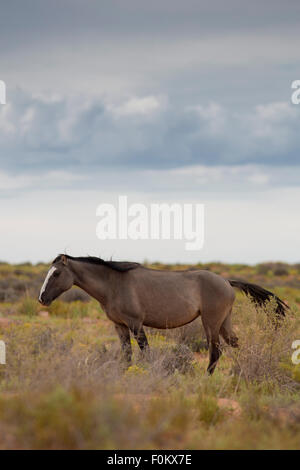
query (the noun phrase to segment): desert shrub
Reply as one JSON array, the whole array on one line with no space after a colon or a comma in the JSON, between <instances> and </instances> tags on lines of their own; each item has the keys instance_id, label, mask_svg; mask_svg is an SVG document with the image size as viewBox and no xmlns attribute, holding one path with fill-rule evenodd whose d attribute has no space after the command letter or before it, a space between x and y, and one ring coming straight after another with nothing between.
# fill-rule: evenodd
<instances>
[{"instance_id":1,"label":"desert shrub","mask_svg":"<svg viewBox=\"0 0 300 470\"><path fill-rule=\"evenodd\" d=\"M208 349L207 341L205 332L203 327L201 318L198 317L191 323L178 328L167 330L159 330L160 335L168 341L179 344L183 344L189 347L191 351L195 352L199 352ZM150 334L157 335L157 330L149 329Z\"/></svg>"},{"instance_id":2,"label":"desert shrub","mask_svg":"<svg viewBox=\"0 0 300 470\"><path fill-rule=\"evenodd\" d=\"M256 266L256 270L257 274L266 276L270 274L271 273L276 276L285 276L289 274L289 271L290 267L287 263L275 262L277 263L271 262L266 262L268 263L263 263Z\"/></svg>"},{"instance_id":3,"label":"desert shrub","mask_svg":"<svg viewBox=\"0 0 300 470\"><path fill-rule=\"evenodd\" d=\"M0 279L0 302L14 302L21 298L27 290L27 282L23 280L15 278L9 276L3 279Z\"/></svg>"},{"instance_id":4,"label":"desert shrub","mask_svg":"<svg viewBox=\"0 0 300 470\"><path fill-rule=\"evenodd\" d=\"M20 298L20 294L19 294L12 288L11 287L4 289L0 289L0 302L15 302Z\"/></svg>"},{"instance_id":5,"label":"desert shrub","mask_svg":"<svg viewBox=\"0 0 300 470\"><path fill-rule=\"evenodd\" d=\"M275 263L273 269L273 274L276 276L287 276L289 273L289 265L285 263Z\"/></svg>"},{"instance_id":6,"label":"desert shrub","mask_svg":"<svg viewBox=\"0 0 300 470\"><path fill-rule=\"evenodd\" d=\"M293 268L297 271L295 272L300 273L300 263L297 263L293 265Z\"/></svg>"},{"instance_id":7,"label":"desert shrub","mask_svg":"<svg viewBox=\"0 0 300 470\"><path fill-rule=\"evenodd\" d=\"M292 374L292 378L297 382L300 384L300 364L295 364L297 365L294 365L290 367Z\"/></svg>"},{"instance_id":8,"label":"desert shrub","mask_svg":"<svg viewBox=\"0 0 300 470\"><path fill-rule=\"evenodd\" d=\"M177 370L182 373L186 373L192 370L192 364L194 357L192 352L186 345L182 344L182 345L178 344L165 351L163 359L162 364L163 369L168 373L173 373Z\"/></svg>"},{"instance_id":9,"label":"desert shrub","mask_svg":"<svg viewBox=\"0 0 300 470\"><path fill-rule=\"evenodd\" d=\"M25 296L21 301L18 306L18 312L22 315L26 315L30 317L38 314L39 308L37 300L29 296Z\"/></svg>"},{"instance_id":10,"label":"desert shrub","mask_svg":"<svg viewBox=\"0 0 300 470\"><path fill-rule=\"evenodd\" d=\"M273 267L273 263L260 263L262 264L258 264L256 267L257 274L262 275L266 275L271 271Z\"/></svg>"},{"instance_id":11,"label":"desert shrub","mask_svg":"<svg viewBox=\"0 0 300 470\"><path fill-rule=\"evenodd\" d=\"M89 303L84 303L80 301L75 301L68 303L61 300L55 300L48 308L50 315L66 318L87 317L89 314Z\"/></svg>"},{"instance_id":12,"label":"desert shrub","mask_svg":"<svg viewBox=\"0 0 300 470\"><path fill-rule=\"evenodd\" d=\"M142 375L147 374L147 371L142 367L138 365L135 364L128 367L125 372L127 376L133 376L137 377Z\"/></svg>"},{"instance_id":13,"label":"desert shrub","mask_svg":"<svg viewBox=\"0 0 300 470\"><path fill-rule=\"evenodd\" d=\"M66 318L70 317L70 313L69 310L70 308L68 304L63 302L60 300L55 300L55 301L51 303L51 304L47 309L50 315L59 317Z\"/></svg>"},{"instance_id":14,"label":"desert shrub","mask_svg":"<svg viewBox=\"0 0 300 470\"><path fill-rule=\"evenodd\" d=\"M202 350L207 350L208 348L207 340L205 332L202 323L201 318L197 318L193 322L178 329L174 332L174 336L179 344L184 344L190 348L194 352L199 352Z\"/></svg>"},{"instance_id":15,"label":"desert shrub","mask_svg":"<svg viewBox=\"0 0 300 470\"><path fill-rule=\"evenodd\" d=\"M165 448L169 442L178 447L190 425L192 416L191 412L184 399L174 394L170 397L163 397L143 404L142 409L138 401L128 401L121 397L112 396L100 388L95 390L77 385L68 389L59 385L48 390L38 394L34 391L19 397L0 397L0 429L6 429L0 444L0 448L39 449L94 449Z\"/></svg>"},{"instance_id":16,"label":"desert shrub","mask_svg":"<svg viewBox=\"0 0 300 470\"><path fill-rule=\"evenodd\" d=\"M27 286L26 282L18 280L18 279L11 277L7 277L5 278L0 280L0 287L1 289L5 289L12 288L17 291L23 292L25 291Z\"/></svg>"},{"instance_id":17,"label":"desert shrub","mask_svg":"<svg viewBox=\"0 0 300 470\"><path fill-rule=\"evenodd\" d=\"M273 272L275 276L287 276L289 273L287 269L283 267L277 267L279 268L275 268Z\"/></svg>"},{"instance_id":18,"label":"desert shrub","mask_svg":"<svg viewBox=\"0 0 300 470\"><path fill-rule=\"evenodd\" d=\"M99 383L112 383L120 377L119 370L119 361L120 351L119 344L110 342L99 344L97 334L92 337L82 328L80 319L67 321L59 319L40 323L38 317L30 321L17 323L4 330L2 338L7 343L7 363L3 371L2 382L0 376L0 386L13 389L20 387L24 392L26 388L43 389L59 383L67 386L72 383L79 383L83 384L93 380L95 386Z\"/></svg>"},{"instance_id":19,"label":"desert shrub","mask_svg":"<svg viewBox=\"0 0 300 470\"><path fill-rule=\"evenodd\" d=\"M220 408L217 401L216 397L201 393L198 398L197 403L197 410L198 416L197 416L199 420L207 425L217 424L215 423L221 422L224 417L224 412Z\"/></svg>"},{"instance_id":20,"label":"desert shrub","mask_svg":"<svg viewBox=\"0 0 300 470\"><path fill-rule=\"evenodd\" d=\"M128 446L130 441L138 439L138 422L136 414L132 407L124 406L124 403L106 395L98 395L90 389L75 387L68 390L60 386L56 386L50 390L39 395L34 392L17 398L0 399L0 420L6 427L11 438L3 440L6 442L5 448L58 449L102 449L111 448L115 441L113 437L117 433L121 449Z\"/></svg>"},{"instance_id":21,"label":"desert shrub","mask_svg":"<svg viewBox=\"0 0 300 470\"><path fill-rule=\"evenodd\" d=\"M247 419L256 421L262 418L266 415L266 407L263 402L260 387L254 384L254 386L250 389L246 387L242 391L239 401L244 415Z\"/></svg>"},{"instance_id":22,"label":"desert shrub","mask_svg":"<svg viewBox=\"0 0 300 470\"><path fill-rule=\"evenodd\" d=\"M276 305L275 302L269 302L269 305L264 309L256 309L254 305L248 303L247 308L243 308L242 318L239 319L239 348L235 350L229 349L226 350L233 359L234 363L233 371L248 383L264 383L271 387L278 386L283 389L293 389L297 388L297 383L293 378L291 372L291 345L297 334L300 335L299 324L299 319L289 311L286 317L278 326L278 323L274 322Z\"/></svg>"}]
</instances>

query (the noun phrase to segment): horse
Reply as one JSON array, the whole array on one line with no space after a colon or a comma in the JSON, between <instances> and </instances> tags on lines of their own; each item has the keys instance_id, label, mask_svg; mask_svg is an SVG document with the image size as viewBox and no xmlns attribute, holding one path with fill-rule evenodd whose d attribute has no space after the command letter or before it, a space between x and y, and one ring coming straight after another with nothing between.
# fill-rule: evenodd
<instances>
[{"instance_id":1,"label":"horse","mask_svg":"<svg viewBox=\"0 0 300 470\"><path fill-rule=\"evenodd\" d=\"M209 347L209 361L207 372L212 375L221 355L220 336L233 348L238 348L238 339L233 331L231 317L235 295L234 288L238 288L259 306L264 306L272 297L276 302L276 315L282 319L288 306L273 293L257 285L237 280L228 280L212 272L204 270L167 271L147 268L137 262L107 261L97 257L74 257L61 253L53 261L40 291L39 302L47 307L58 297L74 285L82 289L98 301L108 317L114 324L121 343L122 356L128 367L131 363L132 355L130 332L134 336L141 351L145 354L149 351L149 344L144 330L144 326L160 329L168 329L180 327L189 323L201 316Z\"/></svg>"}]
</instances>

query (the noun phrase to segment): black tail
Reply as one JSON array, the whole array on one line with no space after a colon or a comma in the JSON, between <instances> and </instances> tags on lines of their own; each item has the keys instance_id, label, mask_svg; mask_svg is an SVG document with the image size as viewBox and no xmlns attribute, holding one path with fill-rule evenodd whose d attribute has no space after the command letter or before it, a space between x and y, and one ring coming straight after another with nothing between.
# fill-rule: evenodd
<instances>
[{"instance_id":1,"label":"black tail","mask_svg":"<svg viewBox=\"0 0 300 470\"><path fill-rule=\"evenodd\" d=\"M285 311L290 308L278 297L273 293L255 284L247 283L242 281L234 280L229 280L230 285L239 289L247 295L251 297L251 300L255 303L260 306L265 306L266 302L271 300L271 297L275 299L277 303L276 314L279 316L285 316Z\"/></svg>"}]
</instances>

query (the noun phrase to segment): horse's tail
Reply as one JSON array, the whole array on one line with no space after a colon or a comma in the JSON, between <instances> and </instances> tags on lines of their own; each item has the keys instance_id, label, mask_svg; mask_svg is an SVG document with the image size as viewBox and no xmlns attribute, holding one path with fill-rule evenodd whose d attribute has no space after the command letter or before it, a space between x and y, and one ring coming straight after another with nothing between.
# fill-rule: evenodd
<instances>
[{"instance_id":1,"label":"horse's tail","mask_svg":"<svg viewBox=\"0 0 300 470\"><path fill-rule=\"evenodd\" d=\"M265 306L266 302L271 300L273 297L276 301L277 305L276 310L276 314L279 316L285 316L285 313L289 306L273 293L257 285L237 280L229 280L230 285L239 289L248 296L249 296L254 303L260 306Z\"/></svg>"}]
</instances>

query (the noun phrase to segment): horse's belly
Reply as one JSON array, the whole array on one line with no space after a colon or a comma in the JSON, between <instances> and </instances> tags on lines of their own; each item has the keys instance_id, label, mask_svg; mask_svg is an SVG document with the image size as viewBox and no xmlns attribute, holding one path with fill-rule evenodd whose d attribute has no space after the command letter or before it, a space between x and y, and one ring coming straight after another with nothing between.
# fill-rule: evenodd
<instances>
[{"instance_id":1,"label":"horse's belly","mask_svg":"<svg viewBox=\"0 0 300 470\"><path fill-rule=\"evenodd\" d=\"M187 279L181 276L169 277L166 272L165 276L160 276L144 283L136 293L138 309L142 312L143 324L147 326L161 329L174 328L179 327L191 322L199 315L201 307L200 288L199 290L198 280L192 279Z\"/></svg>"},{"instance_id":2,"label":"horse's belly","mask_svg":"<svg viewBox=\"0 0 300 470\"><path fill-rule=\"evenodd\" d=\"M190 307L177 310L160 311L152 312L147 312L145 316L143 324L150 327L162 329L166 329L179 327L189 323L199 316L200 312L195 308Z\"/></svg>"}]
</instances>

